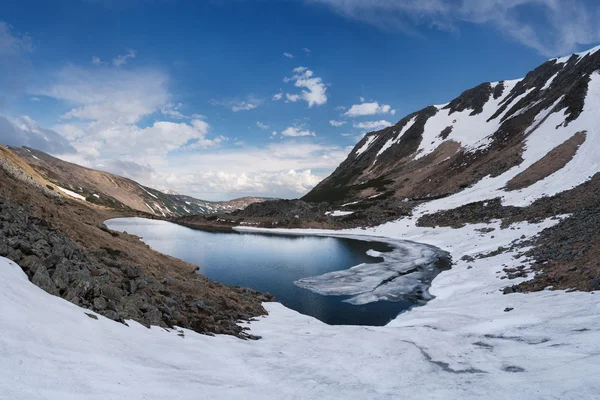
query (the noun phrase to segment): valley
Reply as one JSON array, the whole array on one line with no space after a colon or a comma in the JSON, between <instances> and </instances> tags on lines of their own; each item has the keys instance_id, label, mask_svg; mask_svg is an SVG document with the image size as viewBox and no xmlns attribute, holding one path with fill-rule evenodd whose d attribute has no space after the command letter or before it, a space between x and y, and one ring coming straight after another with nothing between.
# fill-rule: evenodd
<instances>
[{"instance_id":1,"label":"valley","mask_svg":"<svg viewBox=\"0 0 600 400\"><path fill-rule=\"evenodd\" d=\"M197 398L199 391L212 398L264 397L269 398L395 398L407 392L412 398L593 399L599 389L600 273L600 162L596 153L600 145L600 52L598 48L545 62L521 79L482 83L445 104L429 106L404 117L390 127L365 134L335 171L298 200L247 198L215 203L160 191L108 173L71 164L28 147L0 147L0 266L5 273L0 283L1 375L0 394L11 399L33 388L56 398L76 397L83 392L89 398L170 397L176 383L178 398ZM52 383L54 371L64 371L67 385ZM332 246L348 246L330 259L325 256ZM43 360L51 369L36 368L44 347ZM384 309L377 318L361 317L360 313L377 313ZM273 270L293 265L291 273Z\"/></svg>"}]
</instances>

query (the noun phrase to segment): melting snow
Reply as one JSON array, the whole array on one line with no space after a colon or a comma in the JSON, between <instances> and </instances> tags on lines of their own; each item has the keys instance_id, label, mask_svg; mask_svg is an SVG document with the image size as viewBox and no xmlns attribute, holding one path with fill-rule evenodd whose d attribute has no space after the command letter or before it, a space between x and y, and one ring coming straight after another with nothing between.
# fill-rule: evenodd
<instances>
[{"instance_id":1,"label":"melting snow","mask_svg":"<svg viewBox=\"0 0 600 400\"><path fill-rule=\"evenodd\" d=\"M364 145L356 151L356 157L360 156L363 153L369 148L372 143L377 137L376 135L370 135L372 136L368 136L366 141Z\"/></svg>"},{"instance_id":2,"label":"melting snow","mask_svg":"<svg viewBox=\"0 0 600 400\"><path fill-rule=\"evenodd\" d=\"M56 186L57 188L69 196L83 201L86 201L85 197L77 193L67 189L63 188L59 186Z\"/></svg>"},{"instance_id":3,"label":"melting snow","mask_svg":"<svg viewBox=\"0 0 600 400\"><path fill-rule=\"evenodd\" d=\"M417 118L417 116L415 116L407 122L398 134L394 137L389 139L382 147L377 154L374 163L376 162L378 157L395 144L399 142L402 137L414 124Z\"/></svg>"},{"instance_id":4,"label":"melting snow","mask_svg":"<svg viewBox=\"0 0 600 400\"><path fill-rule=\"evenodd\" d=\"M147 190L141 186L139 186L140 188L148 194L156 199L158 199L158 197Z\"/></svg>"},{"instance_id":5,"label":"melting snow","mask_svg":"<svg viewBox=\"0 0 600 400\"><path fill-rule=\"evenodd\" d=\"M438 112L427 120L424 129L423 138L419 147L417 155L415 159L421 158L431 153L441 144L445 141L450 140L457 142L468 149L473 149L483 147L489 145L489 136L496 132L501 124L503 114L488 122L487 121L497 110L500 106L500 103L507 98L514 87L521 80L504 81L504 88L503 95L496 99L491 96L484 106L482 112L477 115L471 116L473 110L467 109L460 112L455 112L451 114L449 109L438 109ZM438 136L448 125L453 127L452 133L448 139L443 139ZM505 113L522 98L526 96L532 89L514 99L506 109Z\"/></svg>"},{"instance_id":6,"label":"melting snow","mask_svg":"<svg viewBox=\"0 0 600 400\"><path fill-rule=\"evenodd\" d=\"M339 216L343 216L350 215L354 213L353 211L345 211L338 210L331 212L332 211L325 212L325 215L329 215L335 217Z\"/></svg>"},{"instance_id":7,"label":"melting snow","mask_svg":"<svg viewBox=\"0 0 600 400\"><path fill-rule=\"evenodd\" d=\"M545 90L549 88L552 84L561 71L559 70L551 77L548 80L542 88L541 90Z\"/></svg>"}]
</instances>

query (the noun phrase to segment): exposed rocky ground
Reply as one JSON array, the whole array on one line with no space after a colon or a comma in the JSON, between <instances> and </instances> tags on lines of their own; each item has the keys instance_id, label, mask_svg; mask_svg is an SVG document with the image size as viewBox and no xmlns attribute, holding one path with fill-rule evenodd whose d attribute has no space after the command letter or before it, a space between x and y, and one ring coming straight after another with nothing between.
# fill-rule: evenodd
<instances>
[{"instance_id":1,"label":"exposed rocky ground","mask_svg":"<svg viewBox=\"0 0 600 400\"><path fill-rule=\"evenodd\" d=\"M342 206L339 202L331 204L324 202L317 203L300 200L271 200L259 203L253 204L242 210L235 211L229 214L187 216L171 219L170 221L193 228L208 230L230 230L233 226L244 225L267 228L301 228L340 229L364 226L374 226L396 219L401 216L410 214L415 202L404 202L393 198L387 199L379 198L377 199L366 199L359 202ZM350 214L344 215L338 215L334 212L342 208Z\"/></svg>"},{"instance_id":2,"label":"exposed rocky ground","mask_svg":"<svg viewBox=\"0 0 600 400\"><path fill-rule=\"evenodd\" d=\"M262 294L246 288L230 287L210 281L196 272L195 266L153 251L134 236L110 231L101 222L111 217L136 214L102 208L73 200L58 193L52 185L45 185L43 178L7 150L0 149L0 254L20 264L32 282L49 293L59 296L75 304L88 308L116 321L131 319L147 325L188 327L202 333L221 333L250 338L235 322L265 314L261 302L271 300L271 296Z\"/></svg>"}]
</instances>

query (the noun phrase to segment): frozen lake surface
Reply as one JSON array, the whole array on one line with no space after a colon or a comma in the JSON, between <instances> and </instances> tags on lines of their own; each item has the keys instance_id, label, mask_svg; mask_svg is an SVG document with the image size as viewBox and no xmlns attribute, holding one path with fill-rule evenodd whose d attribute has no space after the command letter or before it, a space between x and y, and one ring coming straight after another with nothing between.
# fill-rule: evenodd
<instances>
[{"instance_id":1,"label":"frozen lake surface","mask_svg":"<svg viewBox=\"0 0 600 400\"><path fill-rule=\"evenodd\" d=\"M196 230L163 221L135 218L122 218L106 221L106 225L111 229L138 235L155 250L181 259L199 266L199 272L211 279L229 285L245 286L275 295L277 301L290 308L333 325L384 325L404 311L428 298L427 288L439 270L435 265L441 253L437 248L416 243L399 241L387 243L346 238L315 236L300 236L248 233L219 233Z\"/></svg>"}]
</instances>

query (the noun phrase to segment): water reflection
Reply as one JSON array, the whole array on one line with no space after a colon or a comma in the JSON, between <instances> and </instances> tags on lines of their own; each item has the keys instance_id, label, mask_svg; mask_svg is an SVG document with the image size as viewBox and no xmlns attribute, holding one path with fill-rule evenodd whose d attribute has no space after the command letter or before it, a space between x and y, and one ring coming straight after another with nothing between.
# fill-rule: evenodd
<instances>
[{"instance_id":1,"label":"water reflection","mask_svg":"<svg viewBox=\"0 0 600 400\"><path fill-rule=\"evenodd\" d=\"M348 296L323 296L294 285L296 280L329 272L347 269L361 263L374 263L382 260L365 254L370 249L383 252L391 250L387 244L340 238L304 236L290 236L244 233L219 233L199 231L162 221L133 218L108 220L105 224L111 229L131 233L139 236L155 250L184 260L200 267L200 272L212 280L231 285L246 286L256 290L272 293L278 301L290 308L315 317L329 324L372 325L384 325L400 313L414 304L406 301L391 302L381 301L364 305L352 305L341 301Z\"/></svg>"}]
</instances>

